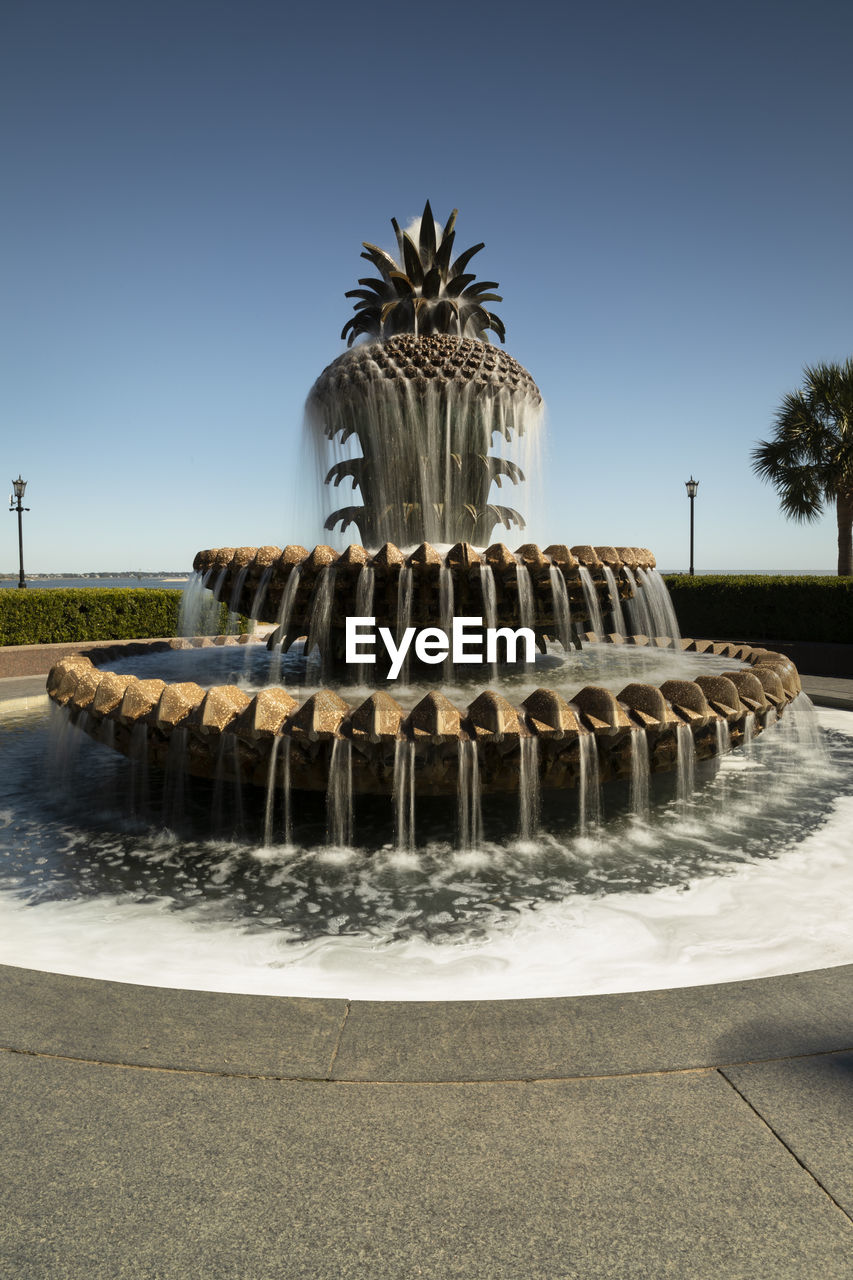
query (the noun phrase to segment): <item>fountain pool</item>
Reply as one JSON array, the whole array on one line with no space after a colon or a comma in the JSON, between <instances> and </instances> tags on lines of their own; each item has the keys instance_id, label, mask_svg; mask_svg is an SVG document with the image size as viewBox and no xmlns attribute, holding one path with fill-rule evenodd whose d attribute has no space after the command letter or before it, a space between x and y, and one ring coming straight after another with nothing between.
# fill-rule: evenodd
<instances>
[{"instance_id":1,"label":"fountain pool","mask_svg":"<svg viewBox=\"0 0 853 1280\"><path fill-rule=\"evenodd\" d=\"M6 718L3 731L8 760L0 787L0 962L53 971L165 986L274 994L404 1000L553 996L698 984L815 968L853 961L853 714L812 708L801 694L777 726L740 750L696 765L693 792L685 799L671 775L651 778L647 815L638 816L630 782L606 784L600 791L601 822L579 823L578 794L544 796L536 839L519 835L517 798L488 797L483 807L483 837L474 848L460 845L446 801L419 799L417 847L398 849L387 823L387 798L357 796L353 847L327 844L324 797L303 795L291 842L264 841L264 803L198 779L179 796L175 779L118 755L79 733L56 710Z\"/></svg>"}]
</instances>

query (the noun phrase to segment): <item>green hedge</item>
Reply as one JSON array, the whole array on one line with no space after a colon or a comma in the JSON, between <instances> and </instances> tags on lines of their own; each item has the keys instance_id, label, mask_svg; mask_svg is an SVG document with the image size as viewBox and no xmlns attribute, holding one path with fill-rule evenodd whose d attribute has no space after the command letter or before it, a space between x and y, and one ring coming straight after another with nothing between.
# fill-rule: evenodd
<instances>
[{"instance_id":1,"label":"green hedge","mask_svg":"<svg viewBox=\"0 0 853 1280\"><path fill-rule=\"evenodd\" d=\"M172 636L178 634L178 616L182 594L180 590L133 588L0 589L0 646L120 639L141 639ZM226 630L227 608L222 606L221 631Z\"/></svg>"},{"instance_id":2,"label":"green hedge","mask_svg":"<svg viewBox=\"0 0 853 1280\"><path fill-rule=\"evenodd\" d=\"M682 635L698 638L853 643L853 578L801 576L717 575L700 576L667 575L665 579L671 595Z\"/></svg>"}]
</instances>

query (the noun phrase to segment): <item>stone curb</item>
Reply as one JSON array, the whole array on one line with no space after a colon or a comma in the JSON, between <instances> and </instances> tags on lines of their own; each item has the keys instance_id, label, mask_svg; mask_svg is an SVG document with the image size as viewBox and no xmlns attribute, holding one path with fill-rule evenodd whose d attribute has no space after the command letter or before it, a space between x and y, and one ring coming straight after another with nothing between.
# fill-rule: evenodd
<instances>
[{"instance_id":1,"label":"stone curb","mask_svg":"<svg viewBox=\"0 0 853 1280\"><path fill-rule=\"evenodd\" d=\"M720 984L608 995L486 1001L389 1002L235 994L151 987L0 966L0 1046L7 1051L142 1068L293 1080L419 1083L554 1080L706 1070L739 1063L767 1061L844 1051L853 1047L849 1010L853 964L835 968Z\"/></svg>"}]
</instances>

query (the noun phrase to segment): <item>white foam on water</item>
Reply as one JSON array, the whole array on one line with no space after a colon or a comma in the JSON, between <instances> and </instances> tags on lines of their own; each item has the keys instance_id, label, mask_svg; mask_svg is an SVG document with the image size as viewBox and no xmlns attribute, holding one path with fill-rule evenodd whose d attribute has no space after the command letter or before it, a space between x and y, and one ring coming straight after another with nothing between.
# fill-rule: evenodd
<instances>
[{"instance_id":1,"label":"white foam on water","mask_svg":"<svg viewBox=\"0 0 853 1280\"><path fill-rule=\"evenodd\" d=\"M822 825L776 857L725 866L723 871L652 891L569 896L517 910L506 920L458 940L430 941L427 930L402 940L380 942L369 932L341 933L347 917L328 918L323 936L305 942L289 929L223 922L218 904L200 900L177 912L167 896L134 901L123 895L32 903L14 891L0 895L0 963L67 974L169 987L263 994L386 1000L492 999L574 995L685 986L762 977L853 962L853 795L840 795ZM853 737L853 714L825 709L818 712L822 727ZM451 865L461 871L489 856L481 850L455 851ZM399 852L388 853L395 866L417 876L418 858ZM326 848L319 855L328 864L342 864L352 856L350 850ZM288 848L257 850L259 862L286 861ZM226 877L235 854L225 846L218 873ZM439 911L432 920L439 926L448 918Z\"/></svg>"}]
</instances>

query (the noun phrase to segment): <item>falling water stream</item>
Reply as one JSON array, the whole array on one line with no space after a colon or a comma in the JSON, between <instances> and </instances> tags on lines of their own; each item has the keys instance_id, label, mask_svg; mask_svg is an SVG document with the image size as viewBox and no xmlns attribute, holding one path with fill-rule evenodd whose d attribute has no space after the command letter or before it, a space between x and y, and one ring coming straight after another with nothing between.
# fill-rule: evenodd
<instances>
[{"instance_id":1,"label":"falling water stream","mask_svg":"<svg viewBox=\"0 0 853 1280\"><path fill-rule=\"evenodd\" d=\"M394 838L395 848L399 850L412 850L415 845L415 814L416 810L415 775L415 747L413 743L401 737L395 744L393 789L392 796L394 811Z\"/></svg>"},{"instance_id":2,"label":"falling water stream","mask_svg":"<svg viewBox=\"0 0 853 1280\"><path fill-rule=\"evenodd\" d=\"M410 566L402 566L398 581L397 618L396 640L399 645L411 623L413 591L413 574ZM402 686L408 685L410 677L410 655L407 651L400 674L400 682Z\"/></svg>"},{"instance_id":3,"label":"falling water stream","mask_svg":"<svg viewBox=\"0 0 853 1280\"><path fill-rule=\"evenodd\" d=\"M356 617L368 617L372 615L372 611L375 581L375 571L371 566L365 565L360 569L356 589ZM369 672L369 664L362 663L357 665L357 680L359 684L367 684Z\"/></svg>"},{"instance_id":4,"label":"falling water stream","mask_svg":"<svg viewBox=\"0 0 853 1280\"><path fill-rule=\"evenodd\" d=\"M282 648L287 635L291 617L301 578L301 570L299 565L295 565L290 572L283 594L279 611L276 635L277 639L270 652L269 675L271 680L276 679L281 665Z\"/></svg>"},{"instance_id":5,"label":"falling water stream","mask_svg":"<svg viewBox=\"0 0 853 1280\"><path fill-rule=\"evenodd\" d=\"M552 604L557 633L557 638L563 649L568 652L571 647L571 614L569 598L565 580L558 567L552 564L549 570L552 594Z\"/></svg>"},{"instance_id":6,"label":"falling water stream","mask_svg":"<svg viewBox=\"0 0 853 1280\"><path fill-rule=\"evenodd\" d=\"M631 770L630 793L630 813L638 819L645 820L649 818L650 798L650 769L647 733L644 728L633 728L631 732Z\"/></svg>"},{"instance_id":7,"label":"falling water stream","mask_svg":"<svg viewBox=\"0 0 853 1280\"><path fill-rule=\"evenodd\" d=\"M615 575L611 566L604 565L603 570L608 587L608 591L612 613L613 629L615 633L624 636L628 634L626 626Z\"/></svg>"},{"instance_id":8,"label":"falling water stream","mask_svg":"<svg viewBox=\"0 0 853 1280\"><path fill-rule=\"evenodd\" d=\"M599 602L594 583L588 569L581 564L578 569L583 590L589 621L589 629L599 635L603 634L604 630Z\"/></svg>"}]
</instances>

